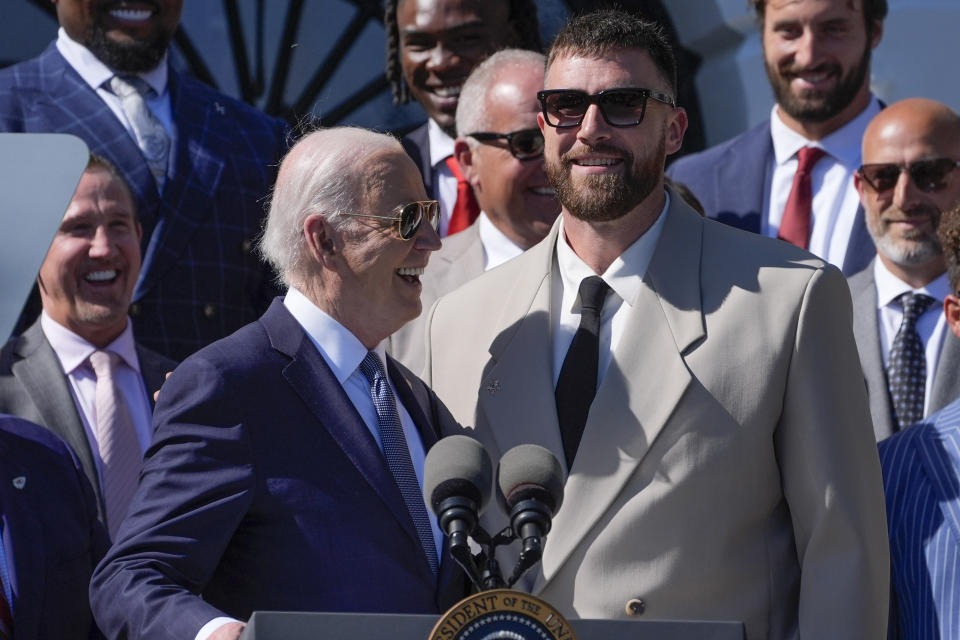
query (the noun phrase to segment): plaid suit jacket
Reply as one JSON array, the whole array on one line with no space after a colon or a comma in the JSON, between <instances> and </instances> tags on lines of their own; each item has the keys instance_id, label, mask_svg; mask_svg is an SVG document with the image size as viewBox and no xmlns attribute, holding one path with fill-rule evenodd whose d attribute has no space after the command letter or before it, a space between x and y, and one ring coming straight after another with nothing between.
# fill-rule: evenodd
<instances>
[{"instance_id":1,"label":"plaid suit jacket","mask_svg":"<svg viewBox=\"0 0 960 640\"><path fill-rule=\"evenodd\" d=\"M0 132L54 132L74 134L84 140L92 150L113 162L129 183L135 197L144 233L142 245L143 263L131 310L137 342L176 360L258 318L276 293L269 270L257 257L252 247L265 215L266 199L287 144L287 125L170 68L169 83L176 135L172 170L160 195L138 146L111 111L51 44L40 56L0 71Z\"/></svg>"}]
</instances>

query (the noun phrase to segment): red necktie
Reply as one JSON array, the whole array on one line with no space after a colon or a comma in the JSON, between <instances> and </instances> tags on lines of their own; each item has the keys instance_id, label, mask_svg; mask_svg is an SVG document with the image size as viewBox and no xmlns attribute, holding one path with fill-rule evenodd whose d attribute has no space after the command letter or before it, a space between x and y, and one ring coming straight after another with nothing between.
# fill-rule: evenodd
<instances>
[{"instance_id":1,"label":"red necktie","mask_svg":"<svg viewBox=\"0 0 960 640\"><path fill-rule=\"evenodd\" d=\"M457 199L452 211L451 217L448 227L447 235L451 235L467 228L476 220L480 213L480 209L470 184L463 175L455 156L445 158L445 163L457 181Z\"/></svg>"},{"instance_id":2,"label":"red necktie","mask_svg":"<svg viewBox=\"0 0 960 640\"><path fill-rule=\"evenodd\" d=\"M811 178L811 171L815 164L825 155L825 151L816 147L802 147L798 153L798 165L789 196L784 211L778 237L802 248L808 248L811 225L812 193Z\"/></svg>"}]
</instances>

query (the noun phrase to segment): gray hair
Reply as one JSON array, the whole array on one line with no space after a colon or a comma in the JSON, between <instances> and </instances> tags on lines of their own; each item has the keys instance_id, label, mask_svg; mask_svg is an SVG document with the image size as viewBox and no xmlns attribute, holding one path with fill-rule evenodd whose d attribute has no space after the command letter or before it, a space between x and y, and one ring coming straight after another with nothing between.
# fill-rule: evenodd
<instances>
[{"instance_id":1,"label":"gray hair","mask_svg":"<svg viewBox=\"0 0 960 640\"><path fill-rule=\"evenodd\" d=\"M458 135L463 136L467 134L486 130L490 127L491 119L486 104L486 96L500 77L504 69L514 67L536 66L542 71L545 65L546 59L544 55L534 51L515 49L504 49L493 54L476 67L470 75L461 89L456 116L456 127Z\"/></svg>"},{"instance_id":2,"label":"gray hair","mask_svg":"<svg viewBox=\"0 0 960 640\"><path fill-rule=\"evenodd\" d=\"M303 226L309 215L322 214L337 229L342 228L348 219L338 214L362 208L369 189L366 169L379 158L388 153L405 153L395 137L356 127L336 127L315 131L301 138L287 154L281 164L271 199L268 216L258 246L260 254L276 271L281 282L289 286L303 286L298 280L305 275L306 250Z\"/></svg>"}]
</instances>

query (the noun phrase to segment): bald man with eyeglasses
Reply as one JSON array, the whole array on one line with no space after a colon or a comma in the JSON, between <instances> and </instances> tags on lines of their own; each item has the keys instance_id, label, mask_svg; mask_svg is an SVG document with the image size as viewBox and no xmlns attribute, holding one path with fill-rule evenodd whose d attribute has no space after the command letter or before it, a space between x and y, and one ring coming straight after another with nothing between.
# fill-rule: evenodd
<instances>
[{"instance_id":1,"label":"bald man with eyeglasses","mask_svg":"<svg viewBox=\"0 0 960 640\"><path fill-rule=\"evenodd\" d=\"M862 144L863 164L853 177L866 217L867 226L878 253L866 269L848 278L854 305L854 333L867 385L875 434L879 441L942 408L960 396L960 341L948 328L942 309L946 298L951 292L937 230L941 215L960 204L960 117L945 105L931 100L916 98L894 103L874 117L865 132Z\"/></svg>"},{"instance_id":2,"label":"bald man with eyeglasses","mask_svg":"<svg viewBox=\"0 0 960 640\"><path fill-rule=\"evenodd\" d=\"M483 273L521 254L546 236L560 211L560 205L546 177L543 161L543 136L537 125L538 104L535 93L543 88L544 56L538 52L506 48L489 57L473 71L463 86L456 114L457 137L454 146L455 156L478 201L481 211L477 220L465 230L443 239L443 246L431 259L422 277L423 289L421 299L425 313L434 301ZM418 372L422 369L424 352L424 313L391 336L386 349L412 370Z\"/></svg>"}]
</instances>

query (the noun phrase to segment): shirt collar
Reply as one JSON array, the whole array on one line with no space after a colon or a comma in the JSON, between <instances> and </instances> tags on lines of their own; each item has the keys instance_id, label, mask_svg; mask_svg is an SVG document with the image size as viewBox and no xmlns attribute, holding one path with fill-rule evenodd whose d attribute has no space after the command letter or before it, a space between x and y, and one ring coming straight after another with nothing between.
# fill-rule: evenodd
<instances>
[{"instance_id":1,"label":"shirt collar","mask_svg":"<svg viewBox=\"0 0 960 640\"><path fill-rule=\"evenodd\" d=\"M444 132L434 120L428 119L428 138L431 167L435 168L447 158L454 154L454 139Z\"/></svg>"},{"instance_id":2,"label":"shirt collar","mask_svg":"<svg viewBox=\"0 0 960 640\"><path fill-rule=\"evenodd\" d=\"M481 212L478 219L478 233L484 250L486 261L486 268L491 269L523 253L523 248L518 245L493 224L484 212Z\"/></svg>"},{"instance_id":3,"label":"shirt collar","mask_svg":"<svg viewBox=\"0 0 960 640\"><path fill-rule=\"evenodd\" d=\"M58 31L57 48L70 65L81 77L85 82L95 90L107 83L116 74L95 56L89 49L72 39L61 26ZM158 96L163 95L167 88L168 77L167 52L156 67L146 72L137 74L142 79L155 91Z\"/></svg>"},{"instance_id":4,"label":"shirt collar","mask_svg":"<svg viewBox=\"0 0 960 640\"><path fill-rule=\"evenodd\" d=\"M303 328L319 351L341 385L355 372L369 351L352 332L318 307L296 288L290 287L284 298L284 305ZM385 348L381 342L374 350L385 367Z\"/></svg>"},{"instance_id":5,"label":"shirt collar","mask_svg":"<svg viewBox=\"0 0 960 640\"><path fill-rule=\"evenodd\" d=\"M814 146L823 149L837 162L851 169L857 169L861 162L861 147L863 134L868 124L880 110L880 104L875 96L871 96L868 106L852 120L819 141L811 141L788 127L781 118L776 103L772 108L770 121L775 160L779 166L795 156L799 149L805 146Z\"/></svg>"},{"instance_id":6,"label":"shirt collar","mask_svg":"<svg viewBox=\"0 0 960 640\"><path fill-rule=\"evenodd\" d=\"M640 292L642 281L665 223L670 203L670 194L665 192L665 204L653 225L621 254L614 261L601 276L614 292L630 306L634 305ZM581 281L585 278L596 274L576 254L566 241L561 217L557 243L557 260L565 291L578 291ZM573 305L569 311L574 311L580 297L572 296Z\"/></svg>"},{"instance_id":7,"label":"shirt collar","mask_svg":"<svg viewBox=\"0 0 960 640\"><path fill-rule=\"evenodd\" d=\"M43 311L40 319L43 332L60 361L65 373L69 375L87 362L91 354L99 349L96 346L59 323ZM140 370L132 328L132 323L128 321L125 329L117 338L106 346L103 350L113 352L120 356L127 366L139 374Z\"/></svg>"},{"instance_id":8,"label":"shirt collar","mask_svg":"<svg viewBox=\"0 0 960 640\"><path fill-rule=\"evenodd\" d=\"M877 291L877 298L878 310L893 304L900 295L911 292L927 294L937 300L941 305L946 297L951 293L947 274L943 273L924 287L914 289L891 272L878 257L874 262L874 278Z\"/></svg>"}]
</instances>

